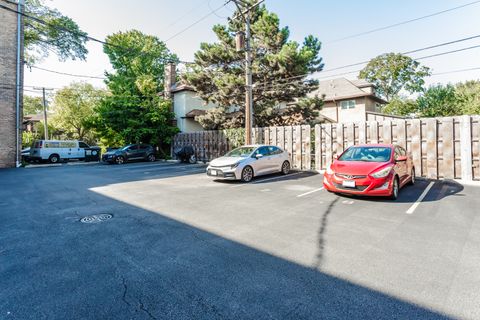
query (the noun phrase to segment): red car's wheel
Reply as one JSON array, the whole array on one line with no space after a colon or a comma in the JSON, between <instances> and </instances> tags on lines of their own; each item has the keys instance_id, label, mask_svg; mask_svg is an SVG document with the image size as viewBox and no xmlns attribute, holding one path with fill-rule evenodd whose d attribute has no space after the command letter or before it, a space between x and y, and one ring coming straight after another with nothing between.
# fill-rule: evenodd
<instances>
[{"instance_id":1,"label":"red car's wheel","mask_svg":"<svg viewBox=\"0 0 480 320\"><path fill-rule=\"evenodd\" d=\"M408 184L410 185L414 185L415 183L415 169L416 168L412 167L410 175L410 177L411 175L410 180Z\"/></svg>"},{"instance_id":2,"label":"red car's wheel","mask_svg":"<svg viewBox=\"0 0 480 320\"><path fill-rule=\"evenodd\" d=\"M392 185L392 191L390 197L391 200L396 200L398 196L399 192L399 180L397 176L395 176Z\"/></svg>"}]
</instances>

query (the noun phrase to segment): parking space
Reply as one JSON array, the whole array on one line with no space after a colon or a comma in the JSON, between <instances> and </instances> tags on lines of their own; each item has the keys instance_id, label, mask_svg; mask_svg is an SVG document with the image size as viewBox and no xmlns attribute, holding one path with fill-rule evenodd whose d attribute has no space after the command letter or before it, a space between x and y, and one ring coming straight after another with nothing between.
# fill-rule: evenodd
<instances>
[{"instance_id":1,"label":"parking space","mask_svg":"<svg viewBox=\"0 0 480 320\"><path fill-rule=\"evenodd\" d=\"M462 185L453 181L417 180L416 185L403 188L397 200L332 195L322 188L322 175L311 172L294 172L286 176L278 175L260 177L248 184L232 181L215 181L205 174L205 165L157 162L116 165L65 166L24 170L5 170L0 172L0 284L0 314L16 319L62 318L97 319L140 318L252 319L385 318L459 318L474 319L480 317L479 291L480 281L480 187ZM80 219L93 216L94 223L81 223ZM97 217L103 214L112 215L107 221Z\"/></svg>"}]
</instances>

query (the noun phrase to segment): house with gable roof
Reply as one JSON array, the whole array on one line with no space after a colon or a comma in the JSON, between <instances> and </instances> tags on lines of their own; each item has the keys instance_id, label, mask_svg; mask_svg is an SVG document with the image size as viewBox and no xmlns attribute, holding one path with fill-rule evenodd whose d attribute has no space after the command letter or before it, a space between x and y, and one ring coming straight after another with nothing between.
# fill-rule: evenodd
<instances>
[{"instance_id":1,"label":"house with gable roof","mask_svg":"<svg viewBox=\"0 0 480 320\"><path fill-rule=\"evenodd\" d=\"M364 80L349 80L345 78L339 78L330 80L320 81L318 89L308 95L323 97L324 103L323 109L320 112L319 120L323 122L329 122L333 123L344 122L358 122L379 119L397 118L392 116L386 115L381 113L381 107L388 103L376 94L375 85ZM203 129L200 124L196 121L196 117L204 114L207 110L217 107L212 103L207 103L199 97L193 88L187 85L176 82L175 67L169 66L166 76L166 95L172 98L173 104L173 109L177 125L181 132L189 132L202 131Z\"/></svg>"}]
</instances>

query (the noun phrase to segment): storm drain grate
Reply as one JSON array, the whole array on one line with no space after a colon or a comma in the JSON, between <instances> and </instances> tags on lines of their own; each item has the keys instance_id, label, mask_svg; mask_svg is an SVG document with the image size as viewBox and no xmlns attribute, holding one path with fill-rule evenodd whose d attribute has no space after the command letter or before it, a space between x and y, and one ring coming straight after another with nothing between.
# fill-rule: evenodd
<instances>
[{"instance_id":1,"label":"storm drain grate","mask_svg":"<svg viewBox=\"0 0 480 320\"><path fill-rule=\"evenodd\" d=\"M97 215L91 215L83 217L80 221L80 222L85 223L98 223L106 221L114 217L113 216L112 214L99 214Z\"/></svg>"}]
</instances>

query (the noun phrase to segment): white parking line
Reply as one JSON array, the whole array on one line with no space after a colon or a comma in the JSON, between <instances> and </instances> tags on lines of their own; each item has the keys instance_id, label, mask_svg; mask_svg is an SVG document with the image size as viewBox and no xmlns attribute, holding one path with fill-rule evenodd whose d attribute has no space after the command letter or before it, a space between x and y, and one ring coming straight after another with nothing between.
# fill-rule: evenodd
<instances>
[{"instance_id":1,"label":"white parking line","mask_svg":"<svg viewBox=\"0 0 480 320\"><path fill-rule=\"evenodd\" d=\"M298 198L303 197L307 195L312 194L312 193L320 191L324 189L324 187L320 187L322 188L315 189L299 195L297 195Z\"/></svg>"},{"instance_id":2,"label":"white parking line","mask_svg":"<svg viewBox=\"0 0 480 320\"><path fill-rule=\"evenodd\" d=\"M434 184L433 180L422 193L417 200L406 212L406 214L412 214L416 209L420 203L425 197L431 188Z\"/></svg>"},{"instance_id":3,"label":"white parking line","mask_svg":"<svg viewBox=\"0 0 480 320\"><path fill-rule=\"evenodd\" d=\"M243 187L248 185L255 184L267 181L279 179L285 177L289 177L303 173L301 172L294 172L296 173L291 173L285 176L278 176L265 179L257 180L254 181L250 183L239 184L231 187L232 188L236 188Z\"/></svg>"}]
</instances>

